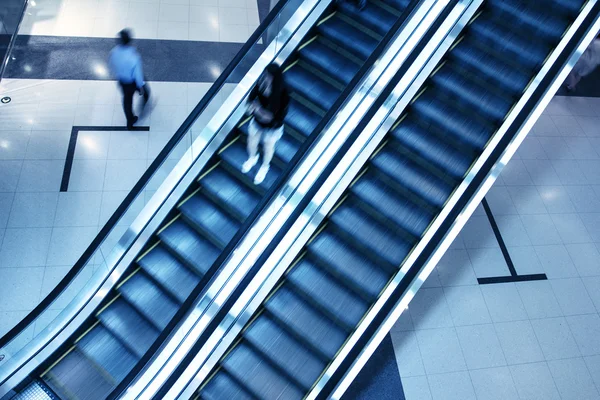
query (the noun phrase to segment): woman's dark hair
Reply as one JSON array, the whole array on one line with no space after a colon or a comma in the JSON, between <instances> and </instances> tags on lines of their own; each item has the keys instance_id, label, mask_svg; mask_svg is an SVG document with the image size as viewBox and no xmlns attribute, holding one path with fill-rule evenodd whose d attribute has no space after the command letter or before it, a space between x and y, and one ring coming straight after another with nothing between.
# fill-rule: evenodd
<instances>
[{"instance_id":1,"label":"woman's dark hair","mask_svg":"<svg viewBox=\"0 0 600 400\"><path fill-rule=\"evenodd\" d=\"M280 65L276 63L270 63L264 70L269 73L272 77L272 87L271 91L272 95L281 96L283 92L286 88L285 85L285 81L283 75L283 71Z\"/></svg>"},{"instance_id":2,"label":"woman's dark hair","mask_svg":"<svg viewBox=\"0 0 600 400\"><path fill-rule=\"evenodd\" d=\"M124 45L128 45L131 41L132 39L130 31L128 29L124 29L119 32L119 40L120 44Z\"/></svg>"}]
</instances>

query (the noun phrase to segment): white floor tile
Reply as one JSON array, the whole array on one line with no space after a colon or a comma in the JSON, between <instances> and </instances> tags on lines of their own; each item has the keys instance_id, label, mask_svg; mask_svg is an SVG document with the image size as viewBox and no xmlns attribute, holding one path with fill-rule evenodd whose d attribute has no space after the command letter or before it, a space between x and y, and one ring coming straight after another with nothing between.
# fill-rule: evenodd
<instances>
[{"instance_id":1,"label":"white floor tile","mask_svg":"<svg viewBox=\"0 0 600 400\"><path fill-rule=\"evenodd\" d=\"M461 372L457 372L442 374L433 374L428 376L429 384L433 400L449 400L475 400L476 398L475 394L469 373L466 370Z\"/></svg>"},{"instance_id":2,"label":"white floor tile","mask_svg":"<svg viewBox=\"0 0 600 400\"><path fill-rule=\"evenodd\" d=\"M0 267L6 268L38 266L44 266L45 264L50 241L51 232L51 228L22 228L20 229L6 229L0 253Z\"/></svg>"},{"instance_id":3,"label":"white floor tile","mask_svg":"<svg viewBox=\"0 0 600 400\"><path fill-rule=\"evenodd\" d=\"M567 278L565 279L559 279L551 280L550 283L564 315L575 315L593 313L597 312L586 290L581 278Z\"/></svg>"},{"instance_id":4,"label":"white floor tile","mask_svg":"<svg viewBox=\"0 0 600 400\"><path fill-rule=\"evenodd\" d=\"M219 25L219 35L220 41L227 42L232 42L243 43L247 41L250 35L248 25Z\"/></svg>"},{"instance_id":5,"label":"white floor tile","mask_svg":"<svg viewBox=\"0 0 600 400\"><path fill-rule=\"evenodd\" d=\"M563 124L567 127L572 126L573 124L577 125L576 120L571 116L571 112L567 104L568 98L564 96L555 96L550 102L542 114L552 116L557 126L561 125L554 119L554 116L569 116L573 120Z\"/></svg>"},{"instance_id":6,"label":"white floor tile","mask_svg":"<svg viewBox=\"0 0 600 400\"><path fill-rule=\"evenodd\" d=\"M600 242L600 213L588 213L582 215L583 222L587 231L594 242Z\"/></svg>"},{"instance_id":7,"label":"white floor tile","mask_svg":"<svg viewBox=\"0 0 600 400\"><path fill-rule=\"evenodd\" d=\"M77 261L83 252L89 245L97 233L98 227L80 227L58 228L53 229L46 265L51 266L57 266L74 265Z\"/></svg>"},{"instance_id":8,"label":"white floor tile","mask_svg":"<svg viewBox=\"0 0 600 400\"><path fill-rule=\"evenodd\" d=\"M430 390L427 378L426 376L418 376L416 377L410 377L402 378L402 384L404 393L407 400L432 400L432 396Z\"/></svg>"},{"instance_id":9,"label":"white floor tile","mask_svg":"<svg viewBox=\"0 0 600 400\"><path fill-rule=\"evenodd\" d=\"M410 311L415 329L426 329L448 327L454 326L442 287L441 288L423 288L419 290L410 304Z\"/></svg>"},{"instance_id":10,"label":"white floor tile","mask_svg":"<svg viewBox=\"0 0 600 400\"><path fill-rule=\"evenodd\" d=\"M560 175L556 171L554 167L554 161L547 159L528 160L524 159L523 162L532 179L533 184L543 186L559 185L565 183L561 181Z\"/></svg>"},{"instance_id":11,"label":"white floor tile","mask_svg":"<svg viewBox=\"0 0 600 400\"><path fill-rule=\"evenodd\" d=\"M531 214L545 214L548 212L540 195L535 186L510 186L507 188L518 213L522 215Z\"/></svg>"},{"instance_id":12,"label":"white floor tile","mask_svg":"<svg viewBox=\"0 0 600 400\"><path fill-rule=\"evenodd\" d=\"M583 185L577 185L573 186L565 186L564 189L568 194L570 199L574 206L576 212L584 213L589 212L595 212L600 209L600 198L591 186Z\"/></svg>"},{"instance_id":13,"label":"white floor tile","mask_svg":"<svg viewBox=\"0 0 600 400\"><path fill-rule=\"evenodd\" d=\"M583 356L600 355L600 340L597 339L600 337L600 317L596 314L590 314L586 315L579 315L567 317L567 319L569 326L581 353Z\"/></svg>"},{"instance_id":14,"label":"white floor tile","mask_svg":"<svg viewBox=\"0 0 600 400\"><path fill-rule=\"evenodd\" d=\"M522 221L518 215L504 215L502 216L495 216L495 220L497 224L504 242L506 246L510 247L531 246L531 242Z\"/></svg>"},{"instance_id":15,"label":"white floor tile","mask_svg":"<svg viewBox=\"0 0 600 400\"><path fill-rule=\"evenodd\" d=\"M64 192L59 194L59 197L54 226L61 227L90 226L98 227L99 219L99 215L101 206L102 192Z\"/></svg>"},{"instance_id":16,"label":"white floor tile","mask_svg":"<svg viewBox=\"0 0 600 400\"><path fill-rule=\"evenodd\" d=\"M516 399L518 395L509 369L506 367L498 367L489 369L473 370L470 371L471 379L478 399L483 400L497 400Z\"/></svg>"},{"instance_id":17,"label":"white floor tile","mask_svg":"<svg viewBox=\"0 0 600 400\"><path fill-rule=\"evenodd\" d=\"M458 339L454 328L441 328L439 329L417 330L416 334L426 373L430 374L451 372L462 371L466 370L466 365Z\"/></svg>"},{"instance_id":18,"label":"white floor tile","mask_svg":"<svg viewBox=\"0 0 600 400\"><path fill-rule=\"evenodd\" d=\"M523 160L530 159L534 160L543 159L549 159L543 148L540 142L540 138L535 136L527 136L520 146L516 153L516 156Z\"/></svg>"},{"instance_id":19,"label":"white floor tile","mask_svg":"<svg viewBox=\"0 0 600 400\"><path fill-rule=\"evenodd\" d=\"M516 285L528 315L530 319L541 318L546 318L562 316L562 311L556 298L553 289L548 281L532 281L528 282L520 282Z\"/></svg>"},{"instance_id":20,"label":"white floor tile","mask_svg":"<svg viewBox=\"0 0 600 400\"><path fill-rule=\"evenodd\" d=\"M568 324L564 317L541 319L532 320L531 322L537 338L546 359L547 360L580 357L581 355L572 334Z\"/></svg>"},{"instance_id":21,"label":"white floor tile","mask_svg":"<svg viewBox=\"0 0 600 400\"><path fill-rule=\"evenodd\" d=\"M483 249L471 249L467 250L472 264L475 275L479 278L490 277L505 276L509 275L508 267L500 249L498 248L487 248Z\"/></svg>"},{"instance_id":22,"label":"white floor tile","mask_svg":"<svg viewBox=\"0 0 600 400\"><path fill-rule=\"evenodd\" d=\"M189 26L187 21L176 22L168 20L162 20L158 22L158 32L157 30L158 37L168 40L185 40L189 39Z\"/></svg>"},{"instance_id":23,"label":"white floor tile","mask_svg":"<svg viewBox=\"0 0 600 400\"><path fill-rule=\"evenodd\" d=\"M64 161L60 160L24 160L17 190L18 192L38 192L45 191L50 192L59 190L62 178L64 167Z\"/></svg>"},{"instance_id":24,"label":"white floor tile","mask_svg":"<svg viewBox=\"0 0 600 400\"><path fill-rule=\"evenodd\" d=\"M27 315L27 311L0 311L0 336L3 336L18 323Z\"/></svg>"},{"instance_id":25,"label":"white floor tile","mask_svg":"<svg viewBox=\"0 0 600 400\"><path fill-rule=\"evenodd\" d=\"M414 331L392 331L390 334L394 348L394 352L399 370L400 375L403 381L405 377L418 376L425 374L423 363L418 344L416 335Z\"/></svg>"},{"instance_id":26,"label":"white floor tile","mask_svg":"<svg viewBox=\"0 0 600 400\"><path fill-rule=\"evenodd\" d=\"M75 107L71 104L57 104L53 103L45 104L41 103L36 113L32 127L35 130L60 130L69 129L73 126L75 118ZM73 95L73 101L77 102L77 96ZM66 36L71 36L71 34L67 34Z\"/></svg>"},{"instance_id":27,"label":"white floor tile","mask_svg":"<svg viewBox=\"0 0 600 400\"><path fill-rule=\"evenodd\" d=\"M549 214L540 214L538 215L521 215L521 219L524 225L528 235L533 245L543 245L562 244L562 240Z\"/></svg>"},{"instance_id":28,"label":"white floor tile","mask_svg":"<svg viewBox=\"0 0 600 400\"><path fill-rule=\"evenodd\" d=\"M576 212L576 209L569 197L567 187L560 185L562 186L538 186L537 189L544 204L547 211L552 214L559 213L572 213Z\"/></svg>"},{"instance_id":29,"label":"white floor tile","mask_svg":"<svg viewBox=\"0 0 600 400\"><path fill-rule=\"evenodd\" d=\"M82 131L78 133L77 143L74 155L75 160L83 159L87 160L98 159L107 159L110 142L110 132L98 131Z\"/></svg>"},{"instance_id":30,"label":"white floor tile","mask_svg":"<svg viewBox=\"0 0 600 400\"><path fill-rule=\"evenodd\" d=\"M551 163L557 175L559 180L558 184L569 185L583 185L588 184L587 179L577 160L551 160ZM551 184L557 184L555 183L548 183Z\"/></svg>"},{"instance_id":31,"label":"white floor tile","mask_svg":"<svg viewBox=\"0 0 600 400\"><path fill-rule=\"evenodd\" d=\"M569 254L580 276L584 277L587 276L596 276L600 275L600 253L594 244L590 243L584 244L567 244L566 247Z\"/></svg>"},{"instance_id":32,"label":"white floor tile","mask_svg":"<svg viewBox=\"0 0 600 400\"><path fill-rule=\"evenodd\" d=\"M534 363L509 366L520 400L560 400L560 396L557 390L551 373L546 362L541 363Z\"/></svg>"},{"instance_id":33,"label":"white floor tile","mask_svg":"<svg viewBox=\"0 0 600 400\"><path fill-rule=\"evenodd\" d=\"M499 247L498 243L495 237L487 216L472 216L465 225L461 233L466 248L469 249L495 247Z\"/></svg>"},{"instance_id":34,"label":"white floor tile","mask_svg":"<svg viewBox=\"0 0 600 400\"><path fill-rule=\"evenodd\" d=\"M536 274L543 273L543 269L533 246L527 246L525 247L508 247L508 251L516 271L519 275Z\"/></svg>"},{"instance_id":35,"label":"white floor tile","mask_svg":"<svg viewBox=\"0 0 600 400\"><path fill-rule=\"evenodd\" d=\"M504 353L508 365L543 361L544 357L532 327L530 321L517 321L498 323L495 326L497 335Z\"/></svg>"},{"instance_id":36,"label":"white floor tile","mask_svg":"<svg viewBox=\"0 0 600 400\"><path fill-rule=\"evenodd\" d=\"M579 243L588 243L592 241L592 239L579 215L574 213L570 214L552 214L551 218L562 239L564 244ZM586 215L586 219L588 219L590 215Z\"/></svg>"},{"instance_id":37,"label":"white floor tile","mask_svg":"<svg viewBox=\"0 0 600 400\"><path fill-rule=\"evenodd\" d=\"M555 360L548 362L549 367L554 379L554 381L563 400L599 399L599 394L589 373L583 358L575 358L573 359Z\"/></svg>"},{"instance_id":38,"label":"white floor tile","mask_svg":"<svg viewBox=\"0 0 600 400\"><path fill-rule=\"evenodd\" d=\"M0 192L15 192L18 185L19 179L21 172L23 161L17 161L13 160L5 161L0 160L0 170L3 172L0 175Z\"/></svg>"},{"instance_id":39,"label":"white floor tile","mask_svg":"<svg viewBox=\"0 0 600 400\"><path fill-rule=\"evenodd\" d=\"M227 7L229 8L219 8L219 25L248 25L247 11L245 7L241 8Z\"/></svg>"},{"instance_id":40,"label":"white floor tile","mask_svg":"<svg viewBox=\"0 0 600 400\"><path fill-rule=\"evenodd\" d=\"M73 299L85 286L92 276L93 272L93 267L90 265L86 265L74 279L65 290L49 307L49 309L56 310L60 310L66 307ZM58 266L54 267L50 266L45 268L44 281L43 281L41 298L45 297L60 281L72 267L72 265L66 266Z\"/></svg>"},{"instance_id":41,"label":"white floor tile","mask_svg":"<svg viewBox=\"0 0 600 400\"><path fill-rule=\"evenodd\" d=\"M542 269L549 279L577 277L579 274L572 260L566 247L563 244L559 245L535 246L535 249L542 267Z\"/></svg>"},{"instance_id":42,"label":"white floor tile","mask_svg":"<svg viewBox=\"0 0 600 400\"><path fill-rule=\"evenodd\" d=\"M600 160L577 160L578 163L586 178L588 183L596 185L600 184L600 174L597 173L600 169Z\"/></svg>"},{"instance_id":43,"label":"white floor tile","mask_svg":"<svg viewBox=\"0 0 600 400\"><path fill-rule=\"evenodd\" d=\"M584 357L585 362L589 372L593 380L596 385L596 389L600 387L600 356L599 355L595 356L590 356Z\"/></svg>"},{"instance_id":44,"label":"white floor tile","mask_svg":"<svg viewBox=\"0 0 600 400\"><path fill-rule=\"evenodd\" d=\"M112 215L119 205L121 204L125 197L130 192L126 191L104 191L102 194L102 206L99 208L100 212L100 218L99 225L104 225ZM141 211L145 204L145 200L144 196L139 196L130 206L126 213L119 221L116 225L125 225L129 226Z\"/></svg>"},{"instance_id":45,"label":"white floor tile","mask_svg":"<svg viewBox=\"0 0 600 400\"><path fill-rule=\"evenodd\" d=\"M499 341L493 324L485 324L483 325L478 325L457 327L456 329L468 369L488 368L506 365L506 361Z\"/></svg>"},{"instance_id":46,"label":"white floor tile","mask_svg":"<svg viewBox=\"0 0 600 400\"><path fill-rule=\"evenodd\" d=\"M51 193L47 192L41 193L16 193L15 196L8 224L8 227L15 228L28 228L51 227L53 226L58 199L58 192Z\"/></svg>"},{"instance_id":47,"label":"white floor tile","mask_svg":"<svg viewBox=\"0 0 600 400\"><path fill-rule=\"evenodd\" d=\"M24 158L30 138L30 132L16 131L0 131L0 160L21 160Z\"/></svg>"},{"instance_id":48,"label":"white floor tile","mask_svg":"<svg viewBox=\"0 0 600 400\"><path fill-rule=\"evenodd\" d=\"M486 200L488 201L490 208L494 216L507 215L511 215L518 214L517 210L511 198L507 187L503 186L493 186L488 192L486 196Z\"/></svg>"},{"instance_id":49,"label":"white floor tile","mask_svg":"<svg viewBox=\"0 0 600 400\"><path fill-rule=\"evenodd\" d=\"M529 185L533 184L531 177L525 166L524 162L520 160L513 159L506 165L502 172L502 178L506 186L521 185Z\"/></svg>"},{"instance_id":50,"label":"white floor tile","mask_svg":"<svg viewBox=\"0 0 600 400\"><path fill-rule=\"evenodd\" d=\"M146 169L146 160L107 160L106 173L104 184L104 190L108 191L129 190L134 186Z\"/></svg>"},{"instance_id":51,"label":"white floor tile","mask_svg":"<svg viewBox=\"0 0 600 400\"><path fill-rule=\"evenodd\" d=\"M74 160L72 168L68 191L99 191L103 190L106 166L107 160Z\"/></svg>"},{"instance_id":52,"label":"white floor tile","mask_svg":"<svg viewBox=\"0 0 600 400\"><path fill-rule=\"evenodd\" d=\"M477 281L469 256L466 250L460 249L448 250L444 255L436 267L435 271L437 271L440 282L442 286L476 285Z\"/></svg>"},{"instance_id":53,"label":"white floor tile","mask_svg":"<svg viewBox=\"0 0 600 400\"><path fill-rule=\"evenodd\" d=\"M574 157L575 159L582 160L595 160L599 159L600 155L596 151L589 138L583 137L574 137L569 139L565 142L570 152Z\"/></svg>"},{"instance_id":54,"label":"white floor tile","mask_svg":"<svg viewBox=\"0 0 600 400\"><path fill-rule=\"evenodd\" d=\"M0 193L0 229L6 228L9 218L15 195L14 193ZM1 240L0 243L1 246Z\"/></svg>"},{"instance_id":55,"label":"white floor tile","mask_svg":"<svg viewBox=\"0 0 600 400\"><path fill-rule=\"evenodd\" d=\"M146 160L148 156L148 132L128 131L126 132L110 132L110 139L108 154L108 160L114 160L141 159ZM105 132L108 136L109 132Z\"/></svg>"},{"instance_id":56,"label":"white floor tile","mask_svg":"<svg viewBox=\"0 0 600 400\"><path fill-rule=\"evenodd\" d=\"M586 287L587 291L595 306L597 311L600 312L600 277L588 277L583 280Z\"/></svg>"},{"instance_id":57,"label":"white floor tile","mask_svg":"<svg viewBox=\"0 0 600 400\"><path fill-rule=\"evenodd\" d=\"M518 291L514 283L501 283L503 284L482 285L481 290L485 300L491 318L493 322L502 322L523 320L528 318L526 311L521 299Z\"/></svg>"},{"instance_id":58,"label":"white floor tile","mask_svg":"<svg viewBox=\"0 0 600 400\"><path fill-rule=\"evenodd\" d=\"M190 22L189 27L189 39L196 41L219 41L219 25L209 25L202 23L196 23Z\"/></svg>"},{"instance_id":59,"label":"white floor tile","mask_svg":"<svg viewBox=\"0 0 600 400\"><path fill-rule=\"evenodd\" d=\"M28 267L26 268L0 268L0 282L3 282L3 287L2 296L0 296L0 311L28 311L34 308L38 304L44 271L44 267L38 267L34 268Z\"/></svg>"},{"instance_id":60,"label":"white floor tile","mask_svg":"<svg viewBox=\"0 0 600 400\"><path fill-rule=\"evenodd\" d=\"M67 154L68 146L71 134L71 130L65 130L61 131L32 131L25 158L27 159L48 160L65 160Z\"/></svg>"},{"instance_id":61,"label":"white floor tile","mask_svg":"<svg viewBox=\"0 0 600 400\"><path fill-rule=\"evenodd\" d=\"M568 146L564 138L560 137L539 137L539 142L549 159L575 159L574 155L570 151Z\"/></svg>"},{"instance_id":62,"label":"white floor tile","mask_svg":"<svg viewBox=\"0 0 600 400\"><path fill-rule=\"evenodd\" d=\"M115 106L112 104L82 104L77 106L75 113L74 125L79 126L110 126Z\"/></svg>"},{"instance_id":63,"label":"white floor tile","mask_svg":"<svg viewBox=\"0 0 600 400\"><path fill-rule=\"evenodd\" d=\"M447 301L455 326L461 326L479 324L490 323L491 319L485 302L479 286L476 285L472 286L462 286L448 287L444 288Z\"/></svg>"},{"instance_id":64,"label":"white floor tile","mask_svg":"<svg viewBox=\"0 0 600 400\"><path fill-rule=\"evenodd\" d=\"M410 313L410 308L406 308L402 313L392 328L392 331L409 331L414 330L414 325L412 321L412 317Z\"/></svg>"},{"instance_id":65,"label":"white floor tile","mask_svg":"<svg viewBox=\"0 0 600 400\"><path fill-rule=\"evenodd\" d=\"M600 136L600 118L593 116L577 116L576 118L578 122L585 134L589 137L596 137Z\"/></svg>"}]
</instances>

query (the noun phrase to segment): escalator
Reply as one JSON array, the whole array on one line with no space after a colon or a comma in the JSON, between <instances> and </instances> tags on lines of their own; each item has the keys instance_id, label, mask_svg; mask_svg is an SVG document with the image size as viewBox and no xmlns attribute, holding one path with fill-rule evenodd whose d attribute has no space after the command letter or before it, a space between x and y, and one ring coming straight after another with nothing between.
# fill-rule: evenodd
<instances>
[{"instance_id":1,"label":"escalator","mask_svg":"<svg viewBox=\"0 0 600 400\"><path fill-rule=\"evenodd\" d=\"M317 127L326 115L330 115L342 93L347 90L361 68L393 27L402 19L409 0L372 0L362 12L346 2L334 4L324 12L318 22L304 38L294 53L283 65L285 78L290 91L291 102L285 122L285 132L277 147L268 177L257 187L252 180L258 166L245 175L240 170L246 158L245 141L248 125L247 118L241 121L170 214L95 313L60 351L48 360L32 378L39 376L38 383L62 399L103 399L115 395L114 391L124 380L131 379L132 373L192 295L207 283L214 274L251 217L282 182L287 170L292 168L320 131Z\"/></svg>"},{"instance_id":2,"label":"escalator","mask_svg":"<svg viewBox=\"0 0 600 400\"><path fill-rule=\"evenodd\" d=\"M475 15L397 121L355 179L235 340L197 392L196 398L208 400L244 399L303 399L310 393L313 398L327 398L330 393L316 386L344 345L427 231L521 97L585 4L586 0L543 0L539 1L487 0Z\"/></svg>"}]
</instances>

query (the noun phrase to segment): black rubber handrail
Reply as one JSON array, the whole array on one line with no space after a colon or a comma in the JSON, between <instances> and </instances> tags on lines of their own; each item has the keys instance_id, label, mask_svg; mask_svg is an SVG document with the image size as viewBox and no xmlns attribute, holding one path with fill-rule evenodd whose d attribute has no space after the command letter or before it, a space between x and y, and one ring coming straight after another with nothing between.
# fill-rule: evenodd
<instances>
[{"instance_id":1,"label":"black rubber handrail","mask_svg":"<svg viewBox=\"0 0 600 400\"><path fill-rule=\"evenodd\" d=\"M279 231L230 297L223 305L213 320L167 381L154 397L154 399L161 399L178 378L227 313L233 304L259 270L281 240L301 214L333 170L383 102L382 96L376 102L377 106L372 107L351 134L300 202L289 218L282 224ZM402 28L406 22L407 18L422 0L412 0L394 25L382 40L374 52L368 59L348 86L344 93L351 90L358 83L379 57L393 38L398 30ZM324 129L326 125L337 113L339 107L346 98L340 98L312 133ZM415 50L402 66L397 75L401 78L419 53ZM285 173L285 180L292 171L295 164L305 155L300 150L289 165L293 166ZM442 16L442 20L449 11L458 0L451 0ZM430 31L419 43L426 43L432 33ZM311 143L305 143L306 151ZM318 138L313 135L312 143Z\"/></svg>"},{"instance_id":2,"label":"black rubber handrail","mask_svg":"<svg viewBox=\"0 0 600 400\"><path fill-rule=\"evenodd\" d=\"M472 181L465 192L451 211L417 259L405 277L381 310L323 389L323 398L327 398L339 384L354 361L358 357L395 305L407 291L418 274L424 267L430 257L469 201L474 195L489 173L499 160L504 150L513 139L549 86L566 63L600 12L600 2L596 4L568 45L536 89L527 104L517 117L513 123Z\"/></svg>"},{"instance_id":3,"label":"black rubber handrail","mask_svg":"<svg viewBox=\"0 0 600 400\"><path fill-rule=\"evenodd\" d=\"M71 269L46 297L23 319L0 339L0 350L31 324L66 289L74 278L79 274L96 251L149 181L167 158L170 153L178 144L222 87L236 68L244 59L262 35L264 35L281 10L290 2L296 0L280 0L242 47L185 120L141 177L77 261Z\"/></svg>"}]
</instances>

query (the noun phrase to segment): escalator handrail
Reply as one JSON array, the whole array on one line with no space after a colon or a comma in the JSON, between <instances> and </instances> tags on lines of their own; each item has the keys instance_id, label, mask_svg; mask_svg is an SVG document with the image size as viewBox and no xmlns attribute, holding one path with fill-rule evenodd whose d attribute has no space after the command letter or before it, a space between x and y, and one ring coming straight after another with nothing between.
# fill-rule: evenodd
<instances>
[{"instance_id":1,"label":"escalator handrail","mask_svg":"<svg viewBox=\"0 0 600 400\"><path fill-rule=\"evenodd\" d=\"M98 248L104 241L155 173L166 160L171 152L186 135L199 116L204 112L206 108L227 81L231 74L269 27L287 3L294 0L280 0L269 13L250 37L244 44L181 125L133 187L74 265L46 297L16 325L0 338L0 349L4 347L39 317L42 312L48 308L69 285L73 280L85 267Z\"/></svg>"},{"instance_id":2,"label":"escalator handrail","mask_svg":"<svg viewBox=\"0 0 600 400\"><path fill-rule=\"evenodd\" d=\"M394 36L394 32L399 30L402 25L406 23L407 18L422 0L413 0L398 19L398 21L386 36L382 39L380 43L333 105L312 132L289 164L290 165L278 179L271 189L248 219L248 226L241 229L231 243L238 243L246 235L246 231L258 217L272 202L273 198L277 198L277 192L284 193L287 189L280 189L284 182L288 180L295 169L314 146L319 137L316 133L325 130L341 108L370 70L386 49ZM198 302L198 297L204 289L202 282L196 288L166 329L161 334L162 340L158 339L145 356L148 360L159 347L161 343L175 327L190 311L193 305ZM109 398L115 398L126 390L129 382L134 378L137 371L133 370L128 376L111 395ZM229 252L224 251L221 257L213 265L223 264L229 257Z\"/></svg>"},{"instance_id":3,"label":"escalator handrail","mask_svg":"<svg viewBox=\"0 0 600 400\"><path fill-rule=\"evenodd\" d=\"M349 129L350 133L345 140L319 176L304 194L302 198L295 207L295 209L285 222L278 227L278 232L275 237L268 246L265 246L265 250L255 263L255 268L256 272L262 269L263 262L279 244L286 235L293 223L302 213L305 207L310 203L313 196L319 189L324 181L329 175L334 166L338 163L339 159L344 155L349 144L353 142L359 131L352 127ZM213 332L215 327L211 329L207 329L189 353L186 361L180 363L180 368L178 372L173 374L171 383L182 375L179 371L185 370L190 360L200 353L205 354L209 351L202 347ZM390 74L390 70L399 71L403 71L410 67L412 58L410 54L405 60L401 55L397 55L396 66L392 67L388 66L386 70L379 76L385 76L380 80L385 83L386 76L394 76L394 73ZM248 276L245 283L239 287L228 303L223 306L223 314L227 313L235 301L237 306L237 301L241 294L245 292L249 281L257 274L255 273ZM171 390L172 383L164 384L164 389L160 391L156 398L164 397L166 391ZM418 52L418 47L428 36L426 34L417 40L416 47L410 50L411 54ZM441 7L438 11L451 9L454 4L458 1L450 0L446 6L441 5ZM218 327L219 332L223 330L229 330L225 327L231 322L225 321L216 321L221 323ZM367 106L367 114L376 112L378 107L373 107ZM380 98L379 91L377 94L371 93L365 97L376 98ZM376 86L381 86L380 90L384 91L385 87L379 81ZM167 398L175 397L174 393L169 392ZM227 321L236 316L227 315ZM432 28L426 28L426 33ZM402 60L399 65L397 60ZM178 386L185 386L185 383ZM291 201L296 204L296 200ZM400 76L404 73L399 72ZM262 278L257 277L258 281ZM208 348L212 345L207 344ZM434 17L432 21L437 20ZM363 107L362 103L359 107ZM184 391L188 389L181 389Z\"/></svg>"},{"instance_id":4,"label":"escalator handrail","mask_svg":"<svg viewBox=\"0 0 600 400\"><path fill-rule=\"evenodd\" d=\"M347 354L340 367L330 378L325 391L328 398L340 399L355 377L392 327L408 304L467 221L513 155L545 108L562 84L579 57L597 34L600 27L600 3L596 0L589 0L584 6L576 20L569 28L517 103L511 110L501 126L494 134L490 142L482 154L431 226L436 228L424 236L422 240L426 241L404 265L398 275L404 276L386 288L385 298L381 299L384 304L374 315L371 321Z\"/></svg>"}]
</instances>

